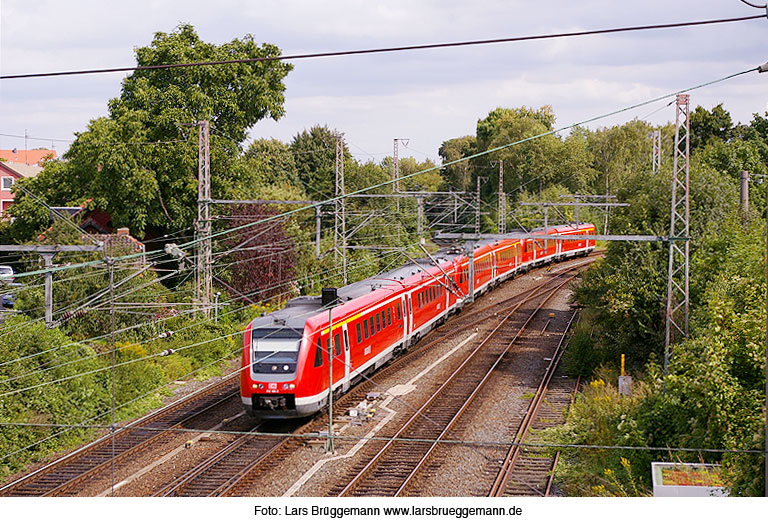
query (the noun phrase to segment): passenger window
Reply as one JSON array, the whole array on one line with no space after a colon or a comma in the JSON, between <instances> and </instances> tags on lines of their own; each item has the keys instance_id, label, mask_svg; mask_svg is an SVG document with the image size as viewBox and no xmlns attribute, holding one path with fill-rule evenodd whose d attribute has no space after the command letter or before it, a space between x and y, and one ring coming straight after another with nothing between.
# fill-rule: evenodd
<instances>
[{"instance_id":1,"label":"passenger window","mask_svg":"<svg viewBox=\"0 0 768 529\"><path fill-rule=\"evenodd\" d=\"M387 325L391 325L391 320L392 322L391 315L391 308L387 308Z\"/></svg>"},{"instance_id":2,"label":"passenger window","mask_svg":"<svg viewBox=\"0 0 768 529\"><path fill-rule=\"evenodd\" d=\"M374 324L374 318L372 315L369 319L371 336L375 335L374 334L375 329Z\"/></svg>"},{"instance_id":3,"label":"passenger window","mask_svg":"<svg viewBox=\"0 0 768 529\"><path fill-rule=\"evenodd\" d=\"M323 365L323 358L324 356L321 344L323 340L318 336L316 347L316 351L314 363L314 367L319 367Z\"/></svg>"},{"instance_id":4,"label":"passenger window","mask_svg":"<svg viewBox=\"0 0 768 529\"><path fill-rule=\"evenodd\" d=\"M369 332L368 321L367 319L363 321L364 335L364 337L367 339L369 336Z\"/></svg>"},{"instance_id":5,"label":"passenger window","mask_svg":"<svg viewBox=\"0 0 768 529\"><path fill-rule=\"evenodd\" d=\"M362 339L361 332L361 328L360 323L357 323L356 326L356 330L357 342L358 344L361 343Z\"/></svg>"},{"instance_id":6,"label":"passenger window","mask_svg":"<svg viewBox=\"0 0 768 529\"><path fill-rule=\"evenodd\" d=\"M341 340L339 334L335 334L337 335L334 335L334 353L337 357L338 356L340 355L342 351L341 344Z\"/></svg>"},{"instance_id":7,"label":"passenger window","mask_svg":"<svg viewBox=\"0 0 768 529\"><path fill-rule=\"evenodd\" d=\"M386 328L386 324L385 311L386 310L382 309L381 312L382 328Z\"/></svg>"},{"instance_id":8,"label":"passenger window","mask_svg":"<svg viewBox=\"0 0 768 529\"><path fill-rule=\"evenodd\" d=\"M397 317L398 321L401 320L401 305L399 301L396 305L396 309Z\"/></svg>"},{"instance_id":9,"label":"passenger window","mask_svg":"<svg viewBox=\"0 0 768 529\"><path fill-rule=\"evenodd\" d=\"M376 331L379 332L381 331L380 314L378 313L376 313Z\"/></svg>"}]
</instances>

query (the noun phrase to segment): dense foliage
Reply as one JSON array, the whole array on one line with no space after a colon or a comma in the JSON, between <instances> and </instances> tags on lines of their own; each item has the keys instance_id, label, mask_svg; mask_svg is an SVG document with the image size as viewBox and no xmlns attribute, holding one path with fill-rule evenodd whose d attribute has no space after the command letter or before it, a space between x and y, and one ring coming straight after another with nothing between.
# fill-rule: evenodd
<instances>
[{"instance_id":1,"label":"dense foliage","mask_svg":"<svg viewBox=\"0 0 768 529\"><path fill-rule=\"evenodd\" d=\"M191 226L196 215L198 144L196 122L209 119L211 128L210 140L212 187L214 195L236 186L248 175L240 157L240 143L245 140L249 128L264 117L279 119L284 113L283 79L293 67L278 60L191 68L137 70L124 80L120 96L109 101L109 115L92 120L87 131L80 133L64 155L64 161L49 164L38 178L24 182L39 200L21 192L10 213L23 220L12 227L11 237L21 242L38 234L49 216L40 200L53 205L79 205L91 198L93 207L108 211L116 227L126 226L141 237L148 232L161 235ZM136 48L135 53L138 66L279 56L281 51L272 44L257 45L251 35L218 46L202 42L191 26L182 24L172 33L156 33L151 45Z\"/></svg>"},{"instance_id":2,"label":"dense foliage","mask_svg":"<svg viewBox=\"0 0 768 529\"><path fill-rule=\"evenodd\" d=\"M585 275L574 297L585 307L584 317L573 339L567 360L570 371L588 376L599 371L600 388L587 390L571 411L569 423L553 437L561 442L670 449L659 451L569 450L563 474L567 488L574 493L617 494L647 493L650 486L650 460L668 460L717 462L724 464L731 495L764 495L763 457L738 451L763 450L765 417L765 348L766 316L764 186L754 185L752 207L745 224L738 206L738 171L756 170L767 162L765 119L756 115L751 124L733 127L730 117L719 105L710 112L700 107L692 114L693 148L691 170L691 311L689 339L676 344L671 353L667 376L663 376L667 248L662 245L612 245L602 262ZM663 189L665 176L654 177L647 169L638 171L623 193L632 197L633 206L616 215L614 227L663 234L669 193ZM621 354L625 354L637 390L631 399L617 395L614 383ZM695 450L674 451L675 447Z\"/></svg>"}]
</instances>

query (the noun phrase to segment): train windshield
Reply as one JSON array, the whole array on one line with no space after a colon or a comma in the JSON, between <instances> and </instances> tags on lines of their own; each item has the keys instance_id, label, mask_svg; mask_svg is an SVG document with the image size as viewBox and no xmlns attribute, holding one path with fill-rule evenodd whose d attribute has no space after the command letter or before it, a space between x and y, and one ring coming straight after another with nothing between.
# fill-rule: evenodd
<instances>
[{"instance_id":1,"label":"train windshield","mask_svg":"<svg viewBox=\"0 0 768 529\"><path fill-rule=\"evenodd\" d=\"M252 331L253 372L258 373L290 373L295 372L303 329L281 328L259 328Z\"/></svg>"}]
</instances>

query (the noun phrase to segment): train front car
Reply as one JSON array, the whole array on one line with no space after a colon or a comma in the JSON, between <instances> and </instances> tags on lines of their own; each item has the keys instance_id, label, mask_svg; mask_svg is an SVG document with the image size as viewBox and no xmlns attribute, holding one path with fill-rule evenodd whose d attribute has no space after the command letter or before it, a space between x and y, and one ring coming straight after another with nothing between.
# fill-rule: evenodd
<instances>
[{"instance_id":1,"label":"train front car","mask_svg":"<svg viewBox=\"0 0 768 529\"><path fill-rule=\"evenodd\" d=\"M296 405L296 390L299 386L302 373L302 361L310 347L310 340L305 339L306 311L298 303L252 321L244 331L241 370L241 397L246 410L250 415L268 418L294 417L305 415Z\"/></svg>"}]
</instances>

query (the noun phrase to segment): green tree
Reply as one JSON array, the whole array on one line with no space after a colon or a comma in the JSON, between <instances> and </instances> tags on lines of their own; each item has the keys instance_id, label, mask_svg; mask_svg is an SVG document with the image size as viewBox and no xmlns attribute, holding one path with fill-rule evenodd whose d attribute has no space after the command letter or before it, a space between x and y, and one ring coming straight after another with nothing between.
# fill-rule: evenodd
<instances>
[{"instance_id":1,"label":"green tree","mask_svg":"<svg viewBox=\"0 0 768 529\"><path fill-rule=\"evenodd\" d=\"M116 225L127 226L139 237L149 230L160 234L190 227L196 212L198 154L196 129L188 124L208 119L211 124L211 173L213 194L222 197L248 173L239 159L240 146L249 128L265 117L279 119L284 113L283 79L293 67L280 61L257 62L181 68L137 70L124 80L120 96L109 101L109 115L91 121L86 131L79 134L64 156L66 161L43 171L53 172L57 180L51 189L43 184L53 180L47 174L28 184L32 192L51 205L73 205L92 198L93 205L108 212ZM280 50L272 44L257 45L251 35L218 46L201 41L192 26L183 24L170 33L156 32L151 45L135 49L137 65L143 67L174 63L278 57ZM19 240L28 239L45 226L38 214L15 230L13 237ZM37 206L30 206L31 198L22 195L15 208L24 213Z\"/></svg>"},{"instance_id":2,"label":"green tree","mask_svg":"<svg viewBox=\"0 0 768 529\"><path fill-rule=\"evenodd\" d=\"M697 150L714 141L726 141L730 136L733 125L732 119L728 111L724 109L722 103L714 106L710 112L701 106L697 106L690 115L690 130L691 134L690 143L691 150Z\"/></svg>"},{"instance_id":3,"label":"green tree","mask_svg":"<svg viewBox=\"0 0 768 529\"><path fill-rule=\"evenodd\" d=\"M471 166L471 161L462 161L440 169L444 182L445 190L451 189L459 191L465 191L470 190L472 173ZM476 152L476 138L473 136L464 136L444 141L439 150L439 155L442 161L442 165L464 158Z\"/></svg>"},{"instance_id":4,"label":"green tree","mask_svg":"<svg viewBox=\"0 0 768 529\"><path fill-rule=\"evenodd\" d=\"M290 145L274 139L256 139L246 150L244 156L254 174L255 180L254 185L263 184L286 185L297 187L300 185L296 164Z\"/></svg>"},{"instance_id":5,"label":"green tree","mask_svg":"<svg viewBox=\"0 0 768 529\"><path fill-rule=\"evenodd\" d=\"M327 200L333 197L335 193L335 149L337 132L330 129L326 126L316 125L295 135L291 144L299 180L304 187L306 193L312 200ZM350 162L351 156L344 141L343 150L343 155L345 166Z\"/></svg>"}]
</instances>

